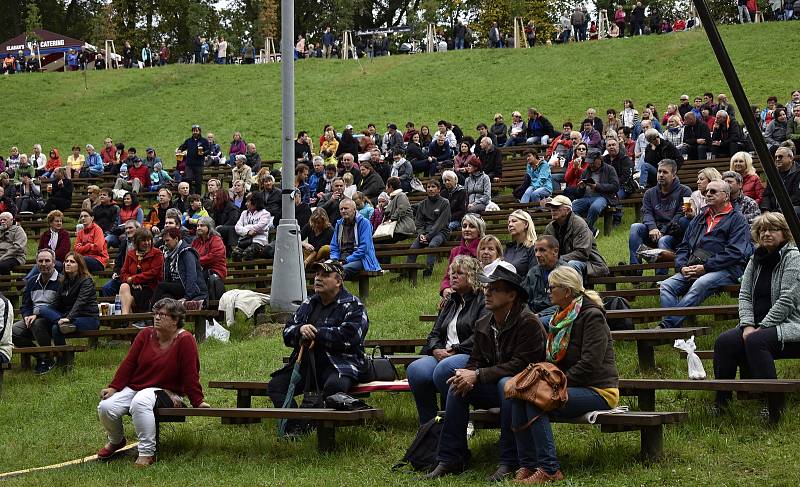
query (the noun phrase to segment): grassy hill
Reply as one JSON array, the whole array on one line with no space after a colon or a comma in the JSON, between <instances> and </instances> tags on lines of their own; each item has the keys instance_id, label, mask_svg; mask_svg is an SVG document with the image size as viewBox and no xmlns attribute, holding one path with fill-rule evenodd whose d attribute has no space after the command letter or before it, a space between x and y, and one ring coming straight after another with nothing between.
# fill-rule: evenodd
<instances>
[{"instance_id":1,"label":"grassy hill","mask_svg":"<svg viewBox=\"0 0 800 487\"><path fill-rule=\"evenodd\" d=\"M489 122L498 110L510 120L510 112L536 105L557 127L565 119L581 121L588 106L596 106L602 117L607 107L621 108L623 98L632 98L639 108L652 101L662 113L668 103L676 103L681 93L729 92L703 31L520 50L478 50L346 61L306 60L296 63L297 127L318 136L326 122L340 128L349 123L360 129L373 121L380 129L391 121L401 126L407 122L434 124L442 117L460 125L469 134L478 122ZM249 66L170 66L160 69L97 72L17 76L0 78L0 89L7 108L0 122L0 154L6 156L12 144L29 153L33 143L57 147L65 154L73 144L100 143L107 136L141 149L152 144L162 156L168 155L188 135L194 122L215 133L223 148L237 130L258 146L263 158L280 158L280 68L279 64ZM764 106L767 96L774 94L784 103L797 82L778 60L800 42L800 30L795 22L722 27L722 34L752 103Z\"/></svg>"},{"instance_id":2,"label":"grassy hill","mask_svg":"<svg viewBox=\"0 0 800 487\"><path fill-rule=\"evenodd\" d=\"M477 122L490 120L493 114L536 105L555 122L581 119L586 107L620 107L623 98L632 97L639 107L652 100L661 109L680 95L728 91L702 31L689 33L514 51L476 51L386 58L374 61L305 61L297 63L298 126L318 135L324 123L364 125L368 122L433 123L441 117L456 121L470 133ZM65 149L74 143L99 142L108 135L140 148L152 143L164 156L187 136L190 124L199 123L225 141L235 129L260 145L263 157L279 156L279 65L261 66L172 66L159 70L89 73L86 79L75 73L0 78L0 91L9 106L0 122L0 154L16 143L26 151L35 141ZM385 409L387 420L372 428L346 428L337 435L341 449L332 455L318 456L313 438L291 443L276 440L273 422L239 427L199 418L164 427L158 465L145 471L134 471L127 460L78 466L8 479L8 485L108 485L110 477L124 485L419 485L414 476L390 473L389 468L400 457L415 434L416 416L410 395L377 394L367 401ZM759 401L736 402L731 415L717 418L708 413L713 396L703 393L659 393L659 409L690 411L687 424L666 428L664 461L656 464L639 463L637 433L606 435L591 427L554 426L559 456L570 485L661 486L696 485L799 485L800 472L794 452L800 427L797 401L792 399L781 423L771 428L761 417ZM128 348L107 346L78 355L75 370L66 376L56 372L42 377L16 371L7 374L0 407L0 472L56 463L90 455L105 442L95 413L99 390L107 384ZM723 34L752 102L761 104L772 93L785 100L798 81L792 70L776 61L800 41L796 22L724 27ZM276 325L254 332L248 324L236 324L229 345L210 341L201 345L201 380L266 380L287 352ZM388 338L425 336L430 324L418 323L418 314L435 312L439 279L445 272L441 262L430 279L423 279L416 289L384 277L374 280L369 304L370 336ZM483 478L495 469L497 432L482 431L470 442L475 463L468 474L443 480L436 485L485 485ZM622 226L598 243L610 263L627 258L627 229L634 217L629 211ZM662 346L653 377L686 377L686 362L674 351ZM639 377L634 343L615 344L620 376ZM697 338L700 350L713 347L713 336L735 324L703 318L698 323L715 327L711 336ZM214 406L234 406L234 394L206 388L207 399ZM778 363L781 377L800 376L796 360ZM653 298L636 301L638 308L658 304ZM129 421L125 420L128 441L136 441ZM734 302L716 296L708 304ZM269 401L257 397L253 406L265 406Z\"/></svg>"}]
</instances>

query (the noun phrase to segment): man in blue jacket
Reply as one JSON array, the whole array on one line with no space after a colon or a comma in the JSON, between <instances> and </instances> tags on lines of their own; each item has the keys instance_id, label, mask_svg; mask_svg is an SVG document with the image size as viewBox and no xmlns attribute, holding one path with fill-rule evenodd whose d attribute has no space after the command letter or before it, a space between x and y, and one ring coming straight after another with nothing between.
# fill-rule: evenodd
<instances>
[{"instance_id":1,"label":"man in blue jacket","mask_svg":"<svg viewBox=\"0 0 800 487\"><path fill-rule=\"evenodd\" d=\"M687 229L682 242L678 246L675 258L675 268L679 272L662 283L660 287L660 307L689 307L699 305L708 296L724 286L736 283L743 273L746 263L754 251L750 236L750 228L745 218L739 211L735 210L730 202L730 186L725 181L713 181L708 185L706 195L707 207L692 220ZM681 326L686 317L676 316L668 316L659 324L659 328L675 328Z\"/></svg>"},{"instance_id":2,"label":"man in blue jacket","mask_svg":"<svg viewBox=\"0 0 800 487\"><path fill-rule=\"evenodd\" d=\"M355 203L352 199L347 198L340 200L339 207L340 219L336 222L330 246L330 259L341 261L343 265L345 278L353 277L362 271L381 271L380 265L376 256L372 236L372 227L369 221L356 211Z\"/></svg>"},{"instance_id":3,"label":"man in blue jacket","mask_svg":"<svg viewBox=\"0 0 800 487\"><path fill-rule=\"evenodd\" d=\"M635 223L631 225L629 238L630 264L638 264L637 251L642 244L661 249L674 251L681 239L688 223L683 214L683 199L691 196L691 189L681 183L677 177L677 163L670 159L664 159L658 164L657 185L647 190L644 195L642 205L642 223Z\"/></svg>"}]
</instances>

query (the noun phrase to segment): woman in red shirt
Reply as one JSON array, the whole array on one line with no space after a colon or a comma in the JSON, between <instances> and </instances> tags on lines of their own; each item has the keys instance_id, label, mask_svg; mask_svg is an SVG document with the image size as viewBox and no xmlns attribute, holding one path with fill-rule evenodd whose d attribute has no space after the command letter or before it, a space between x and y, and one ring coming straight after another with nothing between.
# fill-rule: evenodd
<instances>
[{"instance_id":1,"label":"woman in red shirt","mask_svg":"<svg viewBox=\"0 0 800 487\"><path fill-rule=\"evenodd\" d=\"M564 177L567 186L564 191L563 194L572 200L578 196L577 191L581 176L588 166L586 158L588 146L582 142L576 146L573 155L573 159L567 164Z\"/></svg>"},{"instance_id":2,"label":"woman in red shirt","mask_svg":"<svg viewBox=\"0 0 800 487\"><path fill-rule=\"evenodd\" d=\"M121 284L119 294L123 314L134 312L144 312L150 309L150 304L153 292L163 275L164 255L158 248L153 247L153 236L149 229L138 228L133 237L133 248L128 250L121 271Z\"/></svg>"},{"instance_id":3,"label":"woman in red shirt","mask_svg":"<svg viewBox=\"0 0 800 487\"><path fill-rule=\"evenodd\" d=\"M47 214L47 222L49 227L49 231L43 232L40 237L37 249L40 250L46 248L50 248L55 252L56 262L56 268L61 271L64 259L71 248L70 236L68 231L63 228L63 222L64 216L62 212L58 210L54 210Z\"/></svg>"},{"instance_id":4,"label":"woman in red shirt","mask_svg":"<svg viewBox=\"0 0 800 487\"><path fill-rule=\"evenodd\" d=\"M92 272L99 272L103 270L108 260L108 254L106 241L102 229L94 223L94 212L90 209L82 209L80 215L79 220L83 224L83 228L77 232L74 250L83 256L86 262L88 269Z\"/></svg>"},{"instance_id":5,"label":"woman in red shirt","mask_svg":"<svg viewBox=\"0 0 800 487\"><path fill-rule=\"evenodd\" d=\"M155 463L156 437L156 424L153 409L157 406L162 407L179 406L186 394L193 407L208 408L199 379L199 355L194 337L183 329L185 309L179 301L169 298L164 298L153 305L154 326L146 328L139 333L108 387L100 391L101 401L98 406L99 420L107 432L109 442L96 453L99 459L109 459L126 444L122 421L125 414L131 414L138 441L138 457L134 465L138 467L146 467Z\"/></svg>"},{"instance_id":6,"label":"woman in red shirt","mask_svg":"<svg viewBox=\"0 0 800 487\"><path fill-rule=\"evenodd\" d=\"M752 157L748 152L740 151L732 156L730 162L730 170L734 171L742 175L743 181L741 192L754 200L760 205L763 197L764 186L759 177L753 165L753 161Z\"/></svg>"}]
</instances>

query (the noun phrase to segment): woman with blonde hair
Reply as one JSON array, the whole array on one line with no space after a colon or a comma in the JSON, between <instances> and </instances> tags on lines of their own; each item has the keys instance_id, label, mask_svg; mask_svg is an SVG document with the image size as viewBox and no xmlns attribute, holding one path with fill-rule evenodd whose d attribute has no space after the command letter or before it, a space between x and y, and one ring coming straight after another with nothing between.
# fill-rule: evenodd
<instances>
[{"instance_id":1,"label":"woman with blonde hair","mask_svg":"<svg viewBox=\"0 0 800 487\"><path fill-rule=\"evenodd\" d=\"M459 255L454 258L449 267L449 272L452 292L439 312L423 350L423 357L410 364L407 369L408 381L416 403L420 424L424 424L434 417L439 410L443 410L449 387L447 381L457 369L465 367L472 349L472 337L475 323L484 311L484 301L483 288L478 279L482 268L481 263L472 257L465 255ZM437 393L441 395L441 409L437 403Z\"/></svg>"},{"instance_id":2,"label":"woman with blonde hair","mask_svg":"<svg viewBox=\"0 0 800 487\"><path fill-rule=\"evenodd\" d=\"M511 237L511 241L506 246L504 253L504 260L512 264L516 268L517 274L523 277L526 275L530 266L535 263L535 257L533 247L537 237L532 218L528 212L522 209L518 209L511 213L508 218L508 231Z\"/></svg>"},{"instance_id":3,"label":"woman with blonde hair","mask_svg":"<svg viewBox=\"0 0 800 487\"><path fill-rule=\"evenodd\" d=\"M497 266L499 262L503 260L503 252L502 245L499 239L493 235L487 235L480 239L477 249L477 257L483 268L484 275L490 275Z\"/></svg>"},{"instance_id":4,"label":"woman with blonde hair","mask_svg":"<svg viewBox=\"0 0 800 487\"><path fill-rule=\"evenodd\" d=\"M564 479L557 457L550 417L575 418L591 411L606 410L616 407L619 401L618 377L612 339L601 300L597 292L584 289L581 274L567 266L560 266L551 271L548 278L551 302L559 308L551 320L546 342L546 360L555 365L566 375L568 388L568 400L561 408L545 413L530 402L514 399L512 405L512 419L520 467L514 479L522 483L538 484Z\"/></svg>"},{"instance_id":5,"label":"woman with blonde hair","mask_svg":"<svg viewBox=\"0 0 800 487\"><path fill-rule=\"evenodd\" d=\"M747 152L741 151L736 153L731 157L730 164L730 170L739 173L743 179L741 190L743 194L753 199L760 205L763 196L764 186L759 177L753 165L753 161L752 156Z\"/></svg>"},{"instance_id":6,"label":"woman with blonde hair","mask_svg":"<svg viewBox=\"0 0 800 487\"><path fill-rule=\"evenodd\" d=\"M722 177L718 170L713 167L707 167L698 171L698 176L697 181L698 189L691 193L691 211L684 215L688 218L692 218L698 214L699 210L707 205L705 196L708 184L712 181L722 180Z\"/></svg>"},{"instance_id":7,"label":"woman with blonde hair","mask_svg":"<svg viewBox=\"0 0 800 487\"><path fill-rule=\"evenodd\" d=\"M713 360L715 379L735 379L738 368L741 379L776 379L775 359L800 357L800 255L783 213L769 212L757 217L752 225L751 235L757 246L742 276L739 298L739 324L734 328L722 333L715 342ZM716 403L719 408L725 408L731 399L731 392L717 392Z\"/></svg>"},{"instance_id":8,"label":"woman with blonde hair","mask_svg":"<svg viewBox=\"0 0 800 487\"><path fill-rule=\"evenodd\" d=\"M313 263L327 260L330 254L330 243L333 236L333 229L325 209L317 207L312 213L308 223L301 230L301 236L304 258L304 264L308 266Z\"/></svg>"}]
</instances>

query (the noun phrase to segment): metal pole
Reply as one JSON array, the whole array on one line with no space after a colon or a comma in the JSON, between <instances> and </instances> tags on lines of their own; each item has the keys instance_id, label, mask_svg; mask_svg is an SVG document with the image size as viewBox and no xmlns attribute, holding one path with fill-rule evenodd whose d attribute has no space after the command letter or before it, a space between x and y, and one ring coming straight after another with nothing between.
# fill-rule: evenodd
<instances>
[{"instance_id":1,"label":"metal pole","mask_svg":"<svg viewBox=\"0 0 800 487\"><path fill-rule=\"evenodd\" d=\"M295 158L294 153L294 123L295 107L294 84L294 0L281 0L281 71L282 93L282 167L281 172L282 208L282 217L277 227L274 255L270 297L270 307L273 312L286 313L294 312L307 297L303 255L300 242L300 230L295 218L294 185Z\"/></svg>"},{"instance_id":2,"label":"metal pole","mask_svg":"<svg viewBox=\"0 0 800 487\"><path fill-rule=\"evenodd\" d=\"M768 183L774 194L795 240L800 242L800 220L795 212L787 191L785 187L759 127L757 126L755 118L737 73L704 0L694 0L695 6L724 76L730 89L742 120L747 128L757 154L764 168Z\"/></svg>"}]
</instances>

